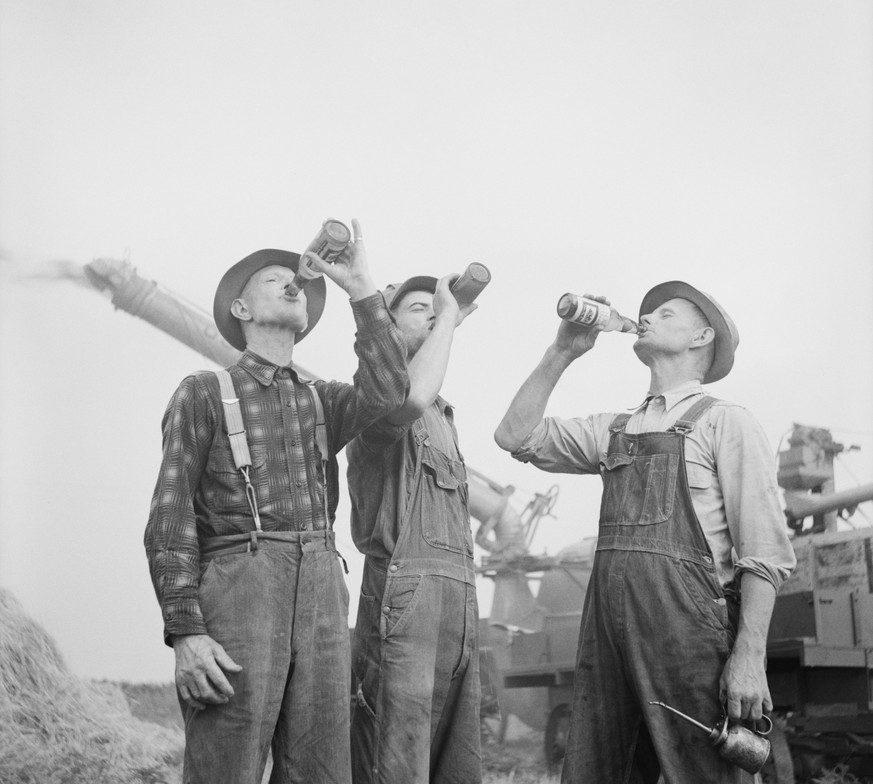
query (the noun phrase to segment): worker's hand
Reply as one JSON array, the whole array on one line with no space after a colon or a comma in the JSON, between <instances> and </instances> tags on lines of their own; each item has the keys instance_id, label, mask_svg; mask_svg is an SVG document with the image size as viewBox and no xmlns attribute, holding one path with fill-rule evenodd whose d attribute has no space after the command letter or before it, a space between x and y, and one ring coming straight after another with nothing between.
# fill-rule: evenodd
<instances>
[{"instance_id":1,"label":"worker's hand","mask_svg":"<svg viewBox=\"0 0 873 784\"><path fill-rule=\"evenodd\" d=\"M728 717L732 719L759 720L764 712L768 714L772 711L772 704L766 676L765 663L763 655L734 648L726 664L720 679L720 696L722 703L726 705Z\"/></svg>"},{"instance_id":2,"label":"worker's hand","mask_svg":"<svg viewBox=\"0 0 873 784\"><path fill-rule=\"evenodd\" d=\"M601 330L597 328L588 327L570 322L561 319L553 345L556 350L571 359L575 359L581 356L593 347Z\"/></svg>"},{"instance_id":3,"label":"worker's hand","mask_svg":"<svg viewBox=\"0 0 873 784\"><path fill-rule=\"evenodd\" d=\"M596 339L602 330L602 327L589 327L561 319L556 338L553 345L560 352L573 359L578 358L595 346ZM607 305L612 303L605 297L585 293L582 297L597 301Z\"/></svg>"},{"instance_id":4,"label":"worker's hand","mask_svg":"<svg viewBox=\"0 0 873 784\"><path fill-rule=\"evenodd\" d=\"M361 227L357 219L352 219L353 240L332 264L324 261L316 255L310 252L304 255L311 260L311 265L342 288L348 293L351 300L356 301L376 293L377 289L370 275Z\"/></svg>"},{"instance_id":5,"label":"worker's hand","mask_svg":"<svg viewBox=\"0 0 873 784\"><path fill-rule=\"evenodd\" d=\"M460 277L458 273L452 273L443 277L438 281L433 300L433 311L436 319L444 318L451 320L455 327L459 326L469 314L479 307L475 302L461 307L450 289L451 284Z\"/></svg>"},{"instance_id":6,"label":"worker's hand","mask_svg":"<svg viewBox=\"0 0 873 784\"><path fill-rule=\"evenodd\" d=\"M183 701L198 710L205 708L208 704L224 704L233 696L234 691L224 672L240 672L243 668L234 662L219 643L206 634L173 636L173 646L176 661L175 674L176 686Z\"/></svg>"}]
</instances>

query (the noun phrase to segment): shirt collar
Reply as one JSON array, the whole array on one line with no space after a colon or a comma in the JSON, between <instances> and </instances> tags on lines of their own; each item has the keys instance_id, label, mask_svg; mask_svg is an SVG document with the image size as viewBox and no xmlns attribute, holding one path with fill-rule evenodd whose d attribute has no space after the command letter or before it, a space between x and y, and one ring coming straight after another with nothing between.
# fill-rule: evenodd
<instances>
[{"instance_id":1,"label":"shirt collar","mask_svg":"<svg viewBox=\"0 0 873 784\"><path fill-rule=\"evenodd\" d=\"M274 364L256 354L247 348L237 364L246 371L264 387L269 386L274 380L277 373L281 376L288 375L296 381L300 381L295 368L291 365L281 367ZM279 371L288 371L286 373Z\"/></svg>"},{"instance_id":2,"label":"shirt collar","mask_svg":"<svg viewBox=\"0 0 873 784\"><path fill-rule=\"evenodd\" d=\"M692 380L683 383L663 393L657 395L650 392L642 403L633 410L644 410L651 401L660 397L664 400L664 410L668 411L676 405L686 399L695 395L704 394L700 380Z\"/></svg>"},{"instance_id":3,"label":"shirt collar","mask_svg":"<svg viewBox=\"0 0 873 784\"><path fill-rule=\"evenodd\" d=\"M449 413L453 413L453 406L445 400L442 396L438 394L434 401L434 404L441 414L445 416L447 412Z\"/></svg>"}]
</instances>

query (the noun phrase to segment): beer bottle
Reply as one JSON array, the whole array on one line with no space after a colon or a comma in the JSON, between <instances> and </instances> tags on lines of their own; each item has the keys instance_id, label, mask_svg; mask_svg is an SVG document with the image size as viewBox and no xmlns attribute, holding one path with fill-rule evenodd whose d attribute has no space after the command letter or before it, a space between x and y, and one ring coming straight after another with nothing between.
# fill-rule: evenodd
<instances>
[{"instance_id":1,"label":"beer bottle","mask_svg":"<svg viewBox=\"0 0 873 784\"><path fill-rule=\"evenodd\" d=\"M597 327L604 331L615 331L638 334L640 330L640 325L619 313L615 308L592 299L566 292L559 300L557 306L557 313L563 320L589 327Z\"/></svg>"},{"instance_id":2,"label":"beer bottle","mask_svg":"<svg viewBox=\"0 0 873 784\"><path fill-rule=\"evenodd\" d=\"M326 262L333 263L348 245L352 237L351 232L345 224L335 219L327 219L323 224L319 232L301 255L300 264L291 284L287 288L293 294L297 293L310 281L322 275L322 273L312 267L305 256L306 252L312 252Z\"/></svg>"},{"instance_id":3,"label":"beer bottle","mask_svg":"<svg viewBox=\"0 0 873 784\"><path fill-rule=\"evenodd\" d=\"M478 295L491 280L491 273L485 265L473 262L469 264L465 272L450 285L450 290L455 297L460 306L472 303Z\"/></svg>"}]
</instances>

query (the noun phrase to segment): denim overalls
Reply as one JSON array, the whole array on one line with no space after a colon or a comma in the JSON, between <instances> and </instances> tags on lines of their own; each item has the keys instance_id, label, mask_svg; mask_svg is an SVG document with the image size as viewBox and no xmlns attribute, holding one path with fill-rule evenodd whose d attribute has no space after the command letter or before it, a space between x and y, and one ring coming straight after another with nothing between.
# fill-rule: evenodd
<instances>
[{"instance_id":1,"label":"denim overalls","mask_svg":"<svg viewBox=\"0 0 873 784\"><path fill-rule=\"evenodd\" d=\"M751 782L752 776L724 761L702 731L648 701L658 699L707 724L720 719L719 680L735 638L738 606L731 591L725 592L718 581L711 552L693 508L685 467L684 437L716 400L706 395L666 432L626 434L627 414L618 415L611 424L608 452L601 470L604 482L597 551L585 601L577 659L573 707L562 781L575 784L655 784L661 772L667 784Z\"/></svg>"},{"instance_id":2,"label":"denim overalls","mask_svg":"<svg viewBox=\"0 0 873 784\"><path fill-rule=\"evenodd\" d=\"M478 615L465 468L458 452L452 427L453 457L430 442L428 429L450 427L433 405L411 428L405 448L414 450L414 474L408 478L409 496L402 515L399 535L392 558L366 557L352 655L354 672L359 682L357 703L352 721L352 756L354 783L424 784L432 782L475 784L481 780L479 711L480 695L477 631Z\"/></svg>"}]
</instances>

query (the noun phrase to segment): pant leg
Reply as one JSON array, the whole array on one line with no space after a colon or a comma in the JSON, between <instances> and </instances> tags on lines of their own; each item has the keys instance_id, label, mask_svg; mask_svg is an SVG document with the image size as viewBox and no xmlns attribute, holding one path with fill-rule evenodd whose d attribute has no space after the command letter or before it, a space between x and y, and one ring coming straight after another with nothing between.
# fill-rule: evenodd
<instances>
[{"instance_id":1,"label":"pant leg","mask_svg":"<svg viewBox=\"0 0 873 784\"><path fill-rule=\"evenodd\" d=\"M382 594L384 590L385 574L369 568L365 568L359 599L352 651L353 671L356 693L351 722L351 748L353 783L358 784L368 784L373 780L375 763L376 719L374 710L378 693L381 650L380 623Z\"/></svg>"},{"instance_id":2,"label":"pant leg","mask_svg":"<svg viewBox=\"0 0 873 784\"><path fill-rule=\"evenodd\" d=\"M588 784L594 782L609 782L613 784L655 784L658 777L657 765L652 766L651 753L646 757L647 739L640 733L644 732L643 715L623 662L621 626L622 618L622 585L611 581L608 555L601 553L587 589L578 647L573 701L566 752L562 772L562 784Z\"/></svg>"},{"instance_id":3,"label":"pant leg","mask_svg":"<svg viewBox=\"0 0 873 784\"><path fill-rule=\"evenodd\" d=\"M481 781L481 730L480 723L481 689L478 643L478 609L475 586L457 581L443 579L443 587L448 590L452 604L463 600L464 610L462 657L449 681L436 680L434 692L434 711L439 707L439 717L431 737L431 783L436 784L475 784ZM445 661L445 669L451 668L451 661ZM446 619L451 626L456 625L454 620Z\"/></svg>"},{"instance_id":4,"label":"pant leg","mask_svg":"<svg viewBox=\"0 0 873 784\"><path fill-rule=\"evenodd\" d=\"M200 604L209 634L222 645L233 660L244 668L238 673L225 673L235 691L227 704L210 706L198 711L183 705L186 739L183 781L187 784L259 784L263 774L290 667L290 641L294 618L295 595L299 557L296 552L260 549L255 552L214 557L207 563L201 579Z\"/></svg>"},{"instance_id":5,"label":"pant leg","mask_svg":"<svg viewBox=\"0 0 873 784\"><path fill-rule=\"evenodd\" d=\"M361 682L362 702L355 710L352 742L356 783L409 784L433 781L471 784L480 780L478 655L476 655L475 628L467 629L476 616L470 587L463 582L441 577L414 575L389 579L378 606L374 602L369 631L356 631L356 674ZM377 623L379 632L376 646L373 631Z\"/></svg>"},{"instance_id":6,"label":"pant leg","mask_svg":"<svg viewBox=\"0 0 873 784\"><path fill-rule=\"evenodd\" d=\"M303 543L303 552L297 591L297 606L292 637L293 670L285 688L273 745L274 764L270 784L348 784L351 780L349 737L350 695L350 664L348 614L348 592L336 552L319 542Z\"/></svg>"},{"instance_id":7,"label":"pant leg","mask_svg":"<svg viewBox=\"0 0 873 784\"><path fill-rule=\"evenodd\" d=\"M754 776L723 760L704 732L659 706L647 705L650 700L661 701L711 727L719 721L723 709L719 702L719 680L734 640L736 619L732 618L713 573L694 562L635 553L627 553L627 573L635 576L625 582L624 628L632 630L625 653L634 688L637 693L666 784L681 784L692 781L702 784L751 784Z\"/></svg>"}]
</instances>

